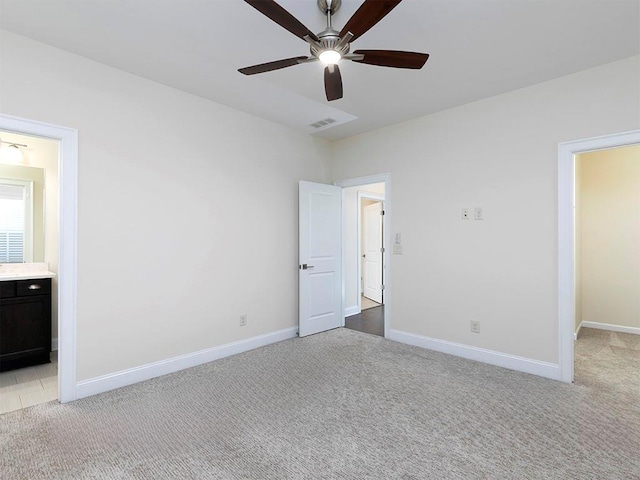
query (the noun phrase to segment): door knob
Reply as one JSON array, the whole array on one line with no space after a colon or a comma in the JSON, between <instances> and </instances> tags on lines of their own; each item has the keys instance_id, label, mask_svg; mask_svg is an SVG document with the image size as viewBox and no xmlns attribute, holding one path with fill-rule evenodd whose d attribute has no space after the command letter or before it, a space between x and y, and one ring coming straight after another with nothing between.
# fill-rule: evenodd
<instances>
[{"instance_id":1,"label":"door knob","mask_svg":"<svg viewBox=\"0 0 640 480\"><path fill-rule=\"evenodd\" d=\"M305 270L310 269L315 267L312 265L303 264L299 266L300 269Z\"/></svg>"}]
</instances>

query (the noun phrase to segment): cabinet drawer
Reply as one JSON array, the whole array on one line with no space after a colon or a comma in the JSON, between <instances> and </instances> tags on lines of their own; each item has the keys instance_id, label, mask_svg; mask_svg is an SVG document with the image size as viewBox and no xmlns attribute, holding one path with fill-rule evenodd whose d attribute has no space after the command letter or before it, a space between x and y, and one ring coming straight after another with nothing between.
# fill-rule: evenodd
<instances>
[{"instance_id":1,"label":"cabinet drawer","mask_svg":"<svg viewBox=\"0 0 640 480\"><path fill-rule=\"evenodd\" d=\"M50 294L51 290L51 279L46 278L44 279L20 280L16 281L16 296L20 297L24 296L35 295L43 295Z\"/></svg>"},{"instance_id":2,"label":"cabinet drawer","mask_svg":"<svg viewBox=\"0 0 640 480\"><path fill-rule=\"evenodd\" d=\"M15 295L15 281L0 281L0 298L7 298L14 297Z\"/></svg>"}]
</instances>

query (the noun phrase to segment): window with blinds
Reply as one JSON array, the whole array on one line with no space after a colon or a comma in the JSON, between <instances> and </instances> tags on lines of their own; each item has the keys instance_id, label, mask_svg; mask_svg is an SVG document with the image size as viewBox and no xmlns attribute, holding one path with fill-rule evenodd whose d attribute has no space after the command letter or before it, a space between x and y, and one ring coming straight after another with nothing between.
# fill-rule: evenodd
<instances>
[{"instance_id":1,"label":"window with blinds","mask_svg":"<svg viewBox=\"0 0 640 480\"><path fill-rule=\"evenodd\" d=\"M28 185L23 182L19 182L3 183L6 181L0 180L0 263L20 263L25 262L26 252L25 245L27 244L26 231L27 219L30 206L28 194Z\"/></svg>"}]
</instances>

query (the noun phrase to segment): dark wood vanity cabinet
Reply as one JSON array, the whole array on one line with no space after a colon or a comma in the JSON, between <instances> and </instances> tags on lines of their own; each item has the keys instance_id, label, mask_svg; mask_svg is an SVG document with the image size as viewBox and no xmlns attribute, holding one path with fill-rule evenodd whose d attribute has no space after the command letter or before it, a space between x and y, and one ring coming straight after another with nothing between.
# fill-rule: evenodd
<instances>
[{"instance_id":1,"label":"dark wood vanity cabinet","mask_svg":"<svg viewBox=\"0 0 640 480\"><path fill-rule=\"evenodd\" d=\"M50 362L51 338L51 278L39 279L0 281L0 371L4 371L22 367Z\"/></svg>"}]
</instances>

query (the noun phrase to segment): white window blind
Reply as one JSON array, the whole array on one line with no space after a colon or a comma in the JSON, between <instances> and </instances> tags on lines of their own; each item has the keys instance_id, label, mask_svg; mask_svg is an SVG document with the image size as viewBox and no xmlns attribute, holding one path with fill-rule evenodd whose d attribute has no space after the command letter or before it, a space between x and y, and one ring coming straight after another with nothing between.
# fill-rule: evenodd
<instances>
[{"instance_id":1,"label":"white window blind","mask_svg":"<svg viewBox=\"0 0 640 480\"><path fill-rule=\"evenodd\" d=\"M26 197L26 189L24 185L20 185L4 184L0 183L0 263L24 263L25 249Z\"/></svg>"}]
</instances>

